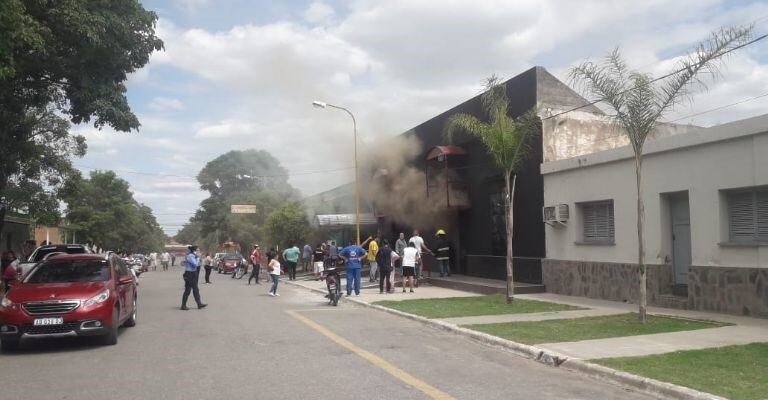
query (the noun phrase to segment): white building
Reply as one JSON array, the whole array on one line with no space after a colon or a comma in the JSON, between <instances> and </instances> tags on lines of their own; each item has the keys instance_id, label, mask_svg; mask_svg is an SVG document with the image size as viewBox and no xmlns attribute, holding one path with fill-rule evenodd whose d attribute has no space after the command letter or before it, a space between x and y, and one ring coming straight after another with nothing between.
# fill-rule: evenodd
<instances>
[{"instance_id":1,"label":"white building","mask_svg":"<svg viewBox=\"0 0 768 400\"><path fill-rule=\"evenodd\" d=\"M642 195L645 203L645 237L649 304L768 317L768 114L709 128L662 124L654 137L649 139L644 150ZM638 300L636 198L633 154L624 137L600 116L587 113L573 113L543 121L544 159L542 166L545 206L567 205L568 213L560 216L561 222L551 221L546 228L546 258L543 262L543 280L548 292L633 302Z\"/></svg>"}]
</instances>

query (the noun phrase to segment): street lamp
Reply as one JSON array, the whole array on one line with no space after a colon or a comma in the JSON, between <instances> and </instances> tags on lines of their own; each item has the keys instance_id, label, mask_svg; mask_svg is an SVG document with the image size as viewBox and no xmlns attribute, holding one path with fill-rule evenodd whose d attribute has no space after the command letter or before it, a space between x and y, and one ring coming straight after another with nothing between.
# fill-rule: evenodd
<instances>
[{"instance_id":1,"label":"street lamp","mask_svg":"<svg viewBox=\"0 0 768 400\"><path fill-rule=\"evenodd\" d=\"M353 126L354 154L355 184L355 212L356 234L356 242L359 246L360 242L360 201L359 178L358 166L357 145L356 120L352 112L345 108L317 100L312 103L314 107L325 109L329 107L345 111L352 118Z\"/></svg>"}]
</instances>

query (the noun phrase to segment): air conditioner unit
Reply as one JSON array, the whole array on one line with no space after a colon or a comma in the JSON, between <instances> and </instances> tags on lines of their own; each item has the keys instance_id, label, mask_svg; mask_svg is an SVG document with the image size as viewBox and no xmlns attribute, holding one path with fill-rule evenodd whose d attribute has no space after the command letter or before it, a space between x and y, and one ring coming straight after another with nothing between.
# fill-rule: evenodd
<instances>
[{"instance_id":1,"label":"air conditioner unit","mask_svg":"<svg viewBox=\"0 0 768 400\"><path fill-rule=\"evenodd\" d=\"M559 204L552 206L547 206L543 207L543 222L547 224L552 226L561 225L565 225L569 218L569 209L567 204Z\"/></svg>"}]
</instances>

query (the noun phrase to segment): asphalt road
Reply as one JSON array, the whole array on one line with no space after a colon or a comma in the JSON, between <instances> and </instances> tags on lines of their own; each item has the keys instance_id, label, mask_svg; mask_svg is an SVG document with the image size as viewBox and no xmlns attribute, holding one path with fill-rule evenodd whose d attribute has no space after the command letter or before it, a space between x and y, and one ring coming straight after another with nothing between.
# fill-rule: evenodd
<instances>
[{"instance_id":1,"label":"asphalt road","mask_svg":"<svg viewBox=\"0 0 768 400\"><path fill-rule=\"evenodd\" d=\"M121 330L117 346L102 347L90 340L76 339L29 342L17 353L0 355L0 399L228 399L561 399L650 399L644 395L524 359L499 349L488 347L451 333L440 331L406 319L343 302L336 308L328 306L322 296L281 283L279 290L281 297L268 297L266 284L247 286L245 280L232 280L227 276L213 274L214 284L201 286L203 301L211 304L204 310L178 311L183 284L178 266L173 271L145 273L140 279L138 326Z\"/></svg>"}]
</instances>

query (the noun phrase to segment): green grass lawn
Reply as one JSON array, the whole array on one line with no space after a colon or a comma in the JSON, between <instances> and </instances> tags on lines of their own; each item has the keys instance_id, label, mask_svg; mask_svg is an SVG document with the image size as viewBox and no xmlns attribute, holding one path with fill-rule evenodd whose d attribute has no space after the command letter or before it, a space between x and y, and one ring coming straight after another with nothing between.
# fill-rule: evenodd
<instances>
[{"instance_id":1,"label":"green grass lawn","mask_svg":"<svg viewBox=\"0 0 768 400\"><path fill-rule=\"evenodd\" d=\"M428 318L444 318L503 314L526 313L578 310L583 308L566 305L533 300L515 299L512 304L507 304L504 295L499 294L495 295L433 299L423 299L396 301L381 301L373 303L397 310L422 316Z\"/></svg>"},{"instance_id":2,"label":"green grass lawn","mask_svg":"<svg viewBox=\"0 0 768 400\"><path fill-rule=\"evenodd\" d=\"M648 315L646 324L639 323L635 313L615 315L557 320L471 325L465 327L525 344L534 344L579 341L586 340L651 334L701 329L723 326L724 324L714 322L689 320L660 316Z\"/></svg>"},{"instance_id":3,"label":"green grass lawn","mask_svg":"<svg viewBox=\"0 0 768 400\"><path fill-rule=\"evenodd\" d=\"M768 343L752 343L754 344L732 346L714 349L683 351L658 355L594 360L591 362L639 375L692 388L726 397L733 400L751 400L768 399Z\"/></svg>"}]
</instances>

